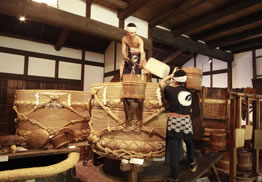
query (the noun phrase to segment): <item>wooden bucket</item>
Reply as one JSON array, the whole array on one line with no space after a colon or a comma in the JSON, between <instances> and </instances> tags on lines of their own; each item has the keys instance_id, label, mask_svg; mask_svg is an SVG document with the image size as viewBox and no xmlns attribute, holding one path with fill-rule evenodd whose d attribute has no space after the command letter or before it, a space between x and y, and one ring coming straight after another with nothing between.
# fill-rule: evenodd
<instances>
[{"instance_id":1,"label":"wooden bucket","mask_svg":"<svg viewBox=\"0 0 262 182\"><path fill-rule=\"evenodd\" d=\"M187 76L186 86L188 89L192 89L201 90L202 86L202 72L199 68L191 67L185 67L181 69L184 70L186 72Z\"/></svg>"},{"instance_id":2,"label":"wooden bucket","mask_svg":"<svg viewBox=\"0 0 262 182\"><path fill-rule=\"evenodd\" d=\"M125 125L125 116L124 107L122 99L122 82L116 82L114 83L97 83L91 85L91 92L95 94L91 102L90 134L89 141L92 146L92 150L100 155L114 159L120 159L160 157L165 155L165 150L166 122L167 118L166 114L162 113L164 109L161 102L161 94L159 84L148 82L145 86L145 95L143 107L143 122L142 127L139 127L135 120L130 121L130 125Z\"/></svg>"},{"instance_id":3,"label":"wooden bucket","mask_svg":"<svg viewBox=\"0 0 262 182\"><path fill-rule=\"evenodd\" d=\"M210 149L214 151L225 151L227 148L226 136L226 132L220 131L212 131L210 137Z\"/></svg>"},{"instance_id":4,"label":"wooden bucket","mask_svg":"<svg viewBox=\"0 0 262 182\"><path fill-rule=\"evenodd\" d=\"M240 150L238 150L238 158L237 169L240 171L244 172L248 172L252 171L252 153L244 149Z\"/></svg>"},{"instance_id":5,"label":"wooden bucket","mask_svg":"<svg viewBox=\"0 0 262 182\"><path fill-rule=\"evenodd\" d=\"M48 132L49 136L55 135L60 130L65 127L72 129L74 132L74 137L73 141L82 141L87 139L89 132L89 125L88 127L89 115L88 105L90 98L90 94L86 92L63 90L17 90L15 96L14 109L17 113L17 119L16 117L17 125L17 134L23 136L24 140L26 140L28 135L34 130L36 130L40 128Z\"/></svg>"},{"instance_id":6,"label":"wooden bucket","mask_svg":"<svg viewBox=\"0 0 262 182\"><path fill-rule=\"evenodd\" d=\"M216 166L219 173L223 175L227 176L229 175L230 167L230 161L229 152L224 152L223 157L222 159L217 162Z\"/></svg>"},{"instance_id":7,"label":"wooden bucket","mask_svg":"<svg viewBox=\"0 0 262 182\"><path fill-rule=\"evenodd\" d=\"M144 99L145 97L145 91L146 77L142 76L144 75L134 74L124 74L123 77L123 87L122 98L131 98Z\"/></svg>"}]
</instances>

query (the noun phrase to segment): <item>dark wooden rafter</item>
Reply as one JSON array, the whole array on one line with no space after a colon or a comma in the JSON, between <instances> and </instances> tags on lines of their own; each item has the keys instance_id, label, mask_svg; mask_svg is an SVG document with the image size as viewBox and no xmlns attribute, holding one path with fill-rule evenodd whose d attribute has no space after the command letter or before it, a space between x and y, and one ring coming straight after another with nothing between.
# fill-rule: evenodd
<instances>
[{"instance_id":1,"label":"dark wooden rafter","mask_svg":"<svg viewBox=\"0 0 262 182\"><path fill-rule=\"evenodd\" d=\"M195 53L204 55L217 59L224 61L229 62L233 61L233 55L230 53L226 52L216 49L212 49L208 48L208 46L199 42L194 42L192 39L181 36L175 37L173 36L172 32L168 31L158 28L154 28L153 31L153 40L160 43L178 48L183 49L194 52Z\"/></svg>"},{"instance_id":2,"label":"dark wooden rafter","mask_svg":"<svg viewBox=\"0 0 262 182\"><path fill-rule=\"evenodd\" d=\"M183 50L181 49L179 49L177 50L170 55L166 58L164 59L166 60L163 60L164 63L168 63L173 61L174 59L182 54L183 54Z\"/></svg>"},{"instance_id":3,"label":"dark wooden rafter","mask_svg":"<svg viewBox=\"0 0 262 182\"><path fill-rule=\"evenodd\" d=\"M219 10L213 12L215 13L211 13L207 16L200 17L199 19L191 22L185 25L183 25L179 27L173 27L172 29L174 36L178 36L181 34L187 34L190 30L198 28L207 24L218 20L231 15L236 12L243 10L258 4L258 3L262 3L262 1L260 0L254 0L250 1L241 1L238 3L236 4L235 2L232 6L228 4L226 8L222 8Z\"/></svg>"},{"instance_id":4,"label":"dark wooden rafter","mask_svg":"<svg viewBox=\"0 0 262 182\"><path fill-rule=\"evenodd\" d=\"M232 36L232 35L218 39L211 41L210 41L206 43L212 48L217 47L223 47L229 45L236 44L234 43L239 42L246 39L249 39L259 34L262 34L262 27L257 27L259 28L254 28L254 29L243 32Z\"/></svg>"},{"instance_id":5,"label":"dark wooden rafter","mask_svg":"<svg viewBox=\"0 0 262 182\"><path fill-rule=\"evenodd\" d=\"M90 18L91 16L91 6L95 0L86 0L86 17Z\"/></svg>"},{"instance_id":6,"label":"dark wooden rafter","mask_svg":"<svg viewBox=\"0 0 262 182\"><path fill-rule=\"evenodd\" d=\"M105 4L105 3L117 8L118 9L126 9L128 7L128 3L122 0L95 0L95 3L100 4Z\"/></svg>"},{"instance_id":7,"label":"dark wooden rafter","mask_svg":"<svg viewBox=\"0 0 262 182\"><path fill-rule=\"evenodd\" d=\"M237 29L243 26L244 26L257 23L262 22L262 13L261 11L257 13L249 16L247 17L241 18L229 23L224 24L218 27L213 28L194 35L193 36L189 36L194 40L204 40L215 35L220 34L225 32L230 31L233 29Z\"/></svg>"},{"instance_id":8,"label":"dark wooden rafter","mask_svg":"<svg viewBox=\"0 0 262 182\"><path fill-rule=\"evenodd\" d=\"M262 37L258 38L256 38L241 42L237 44L235 44L228 46L222 48L226 50L231 50L233 52L238 50L242 50L250 48L251 51L253 47L256 46L262 46Z\"/></svg>"},{"instance_id":9,"label":"dark wooden rafter","mask_svg":"<svg viewBox=\"0 0 262 182\"><path fill-rule=\"evenodd\" d=\"M182 13L184 13L188 11L190 11L190 9L195 8L201 5L207 1L205 0L196 1L188 0L182 4L175 8L165 13L160 16L157 17L149 22L149 24L152 28L153 27L162 23L168 19L173 18L174 18Z\"/></svg>"},{"instance_id":10,"label":"dark wooden rafter","mask_svg":"<svg viewBox=\"0 0 262 182\"><path fill-rule=\"evenodd\" d=\"M60 51L64 44L70 32L69 30L63 29L60 34L55 46L55 50Z\"/></svg>"},{"instance_id":11,"label":"dark wooden rafter","mask_svg":"<svg viewBox=\"0 0 262 182\"><path fill-rule=\"evenodd\" d=\"M120 10L118 13L118 18L121 20L123 20L130 16L138 10L142 8L148 3L152 1L153 0L135 0L131 2L126 9Z\"/></svg>"},{"instance_id":12,"label":"dark wooden rafter","mask_svg":"<svg viewBox=\"0 0 262 182\"><path fill-rule=\"evenodd\" d=\"M55 8L43 5L39 3L34 2L25 0L14 0L10 1L0 0L0 13L5 14L11 16L16 16L25 15L27 19L34 21L59 27L69 30L85 33L101 38L114 41L121 42L122 37L127 33L123 30L113 26L85 17L83 17L62 11ZM152 41L148 39L143 38L146 51L147 50L152 48Z\"/></svg>"}]
</instances>

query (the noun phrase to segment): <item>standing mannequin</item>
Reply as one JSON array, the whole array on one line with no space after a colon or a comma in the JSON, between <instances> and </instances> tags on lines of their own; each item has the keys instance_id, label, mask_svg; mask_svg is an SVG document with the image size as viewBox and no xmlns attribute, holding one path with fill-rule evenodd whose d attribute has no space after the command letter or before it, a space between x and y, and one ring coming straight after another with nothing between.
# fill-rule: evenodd
<instances>
[{"instance_id":1,"label":"standing mannequin","mask_svg":"<svg viewBox=\"0 0 262 182\"><path fill-rule=\"evenodd\" d=\"M197 165L195 161L193 141L192 140L193 131L192 128L192 122L190 117L190 113L192 102L192 96L185 86L186 82L186 74L183 70L179 70L178 71L176 67L173 72L173 73L161 80L160 85L164 92L165 97L168 102L170 113L168 114L167 127L167 140L166 138L167 146L167 151L166 151L169 155L170 160L169 164L171 173L171 177L165 180L167 182L174 182L179 181L178 177L179 171L179 163L180 149L182 140L186 143L187 152L188 166L191 172L195 172L197 168ZM169 79L173 78L174 82L168 85L165 85Z\"/></svg>"}]
</instances>

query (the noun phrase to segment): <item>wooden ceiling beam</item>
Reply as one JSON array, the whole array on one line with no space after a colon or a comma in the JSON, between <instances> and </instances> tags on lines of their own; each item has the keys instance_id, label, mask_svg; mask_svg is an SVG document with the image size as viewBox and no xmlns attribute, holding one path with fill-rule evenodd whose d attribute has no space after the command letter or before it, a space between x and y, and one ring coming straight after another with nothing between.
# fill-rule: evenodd
<instances>
[{"instance_id":1,"label":"wooden ceiling beam","mask_svg":"<svg viewBox=\"0 0 262 182\"><path fill-rule=\"evenodd\" d=\"M55 50L60 51L64 44L70 32L69 30L63 29L60 34L55 46Z\"/></svg>"},{"instance_id":2,"label":"wooden ceiling beam","mask_svg":"<svg viewBox=\"0 0 262 182\"><path fill-rule=\"evenodd\" d=\"M127 8L119 11L117 16L119 16L117 17L121 20L123 20L130 16L137 11L142 8L148 3L152 1L153 0L135 0L131 2Z\"/></svg>"},{"instance_id":3,"label":"wooden ceiling beam","mask_svg":"<svg viewBox=\"0 0 262 182\"><path fill-rule=\"evenodd\" d=\"M172 32L168 31L158 28L154 28L153 31L153 40L160 43L165 44L178 48L183 49L194 52L195 53L204 55L217 59L228 62L232 62L233 60L233 55L230 53L226 52L216 49L211 49L206 45L199 42L194 42L192 39L181 36L175 37L173 36Z\"/></svg>"},{"instance_id":4,"label":"wooden ceiling beam","mask_svg":"<svg viewBox=\"0 0 262 182\"><path fill-rule=\"evenodd\" d=\"M55 8L31 1L23 0L11 0L13 1L0 0L0 13L11 16L19 16L23 15L29 20L42 23L51 25L66 29L72 31L81 32L79 33L84 33L108 40L116 41L121 42L122 37L126 34L125 30L94 20L89 18L80 16L65 12ZM152 41L148 39L143 38L146 51L152 49Z\"/></svg>"},{"instance_id":5,"label":"wooden ceiling beam","mask_svg":"<svg viewBox=\"0 0 262 182\"><path fill-rule=\"evenodd\" d=\"M106 3L111 5L112 6L117 8L118 9L126 9L128 7L128 3L124 1L120 0L95 0L95 3L99 4L102 3L102 4Z\"/></svg>"},{"instance_id":6,"label":"wooden ceiling beam","mask_svg":"<svg viewBox=\"0 0 262 182\"><path fill-rule=\"evenodd\" d=\"M230 16L236 12L240 12L240 11L256 5L262 2L261 0L253 0L251 1L241 1L238 3L236 3L234 2L231 7L231 5L227 5L227 8L223 8L213 12L215 13L209 13L209 14L199 18L198 20L195 20L185 25L178 27L172 27L172 31L174 35L174 36L178 36L182 34L186 34L190 31L197 28L204 26L209 23L212 22L216 21L225 17Z\"/></svg>"},{"instance_id":7,"label":"wooden ceiling beam","mask_svg":"<svg viewBox=\"0 0 262 182\"><path fill-rule=\"evenodd\" d=\"M183 50L179 49L177 50L170 55L162 61L167 64L168 64L168 63L173 61L174 59L182 54L183 54Z\"/></svg>"},{"instance_id":8,"label":"wooden ceiling beam","mask_svg":"<svg viewBox=\"0 0 262 182\"><path fill-rule=\"evenodd\" d=\"M231 35L226 37L221 38L211 41L207 42L207 43L211 48L218 47L222 48L223 47L229 45L237 43L235 42L240 42L242 40L249 39L258 35L258 34L262 34L262 25L261 27L255 28L251 30L246 31L235 35Z\"/></svg>"},{"instance_id":9,"label":"wooden ceiling beam","mask_svg":"<svg viewBox=\"0 0 262 182\"><path fill-rule=\"evenodd\" d=\"M154 19L149 22L149 25L152 27L159 25L165 21L166 21L171 18L174 18L180 14L183 13L190 11L193 8L195 8L201 5L207 1L205 0L196 1L188 0L182 4L175 8L159 16L158 16Z\"/></svg>"},{"instance_id":10,"label":"wooden ceiling beam","mask_svg":"<svg viewBox=\"0 0 262 182\"><path fill-rule=\"evenodd\" d=\"M261 46L262 48L262 37L258 38L256 38L244 41L237 44L235 44L228 46L222 48L224 49L231 50L233 52L239 50L241 50L254 47Z\"/></svg>"},{"instance_id":11,"label":"wooden ceiling beam","mask_svg":"<svg viewBox=\"0 0 262 182\"><path fill-rule=\"evenodd\" d=\"M248 25L258 23L262 21L262 13L261 11L257 13L243 18L241 18L229 23L227 23L218 27L213 28L206 31L201 32L201 33L190 36L193 40L204 40L209 38L210 37L214 36L218 34L221 34L225 32L230 31L233 29L235 29Z\"/></svg>"}]
</instances>

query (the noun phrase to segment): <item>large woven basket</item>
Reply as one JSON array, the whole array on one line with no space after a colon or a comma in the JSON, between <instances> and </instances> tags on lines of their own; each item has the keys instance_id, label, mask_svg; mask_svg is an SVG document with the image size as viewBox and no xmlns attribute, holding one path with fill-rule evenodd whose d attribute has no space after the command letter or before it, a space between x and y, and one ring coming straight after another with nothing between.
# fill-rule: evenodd
<instances>
[{"instance_id":1,"label":"large woven basket","mask_svg":"<svg viewBox=\"0 0 262 182\"><path fill-rule=\"evenodd\" d=\"M114 83L99 83L91 85L91 91L94 95L91 104L90 133L89 141L92 145L92 149L100 155L116 159L122 159L124 158L129 159L133 157L138 158L160 157L164 155L165 149L166 116L166 114L162 113L164 109L161 102L161 95L159 85L158 83L153 83L147 82L145 89L145 95L143 113L143 121L142 128L139 128L136 124L127 126L125 124L125 115L123 103L121 99L122 93L122 82L116 82Z\"/></svg>"},{"instance_id":2,"label":"large woven basket","mask_svg":"<svg viewBox=\"0 0 262 182\"><path fill-rule=\"evenodd\" d=\"M74 141L79 141L86 140L89 134L89 127L88 123L89 119L89 111L88 104L90 100L90 94L87 92L74 91L62 90L17 90L15 95L14 108L17 113L17 119L16 117L17 125L17 134L23 136L26 142L27 137L33 130L42 129L48 132L50 136L56 134L56 132L64 128L71 128L74 132Z\"/></svg>"}]
</instances>

